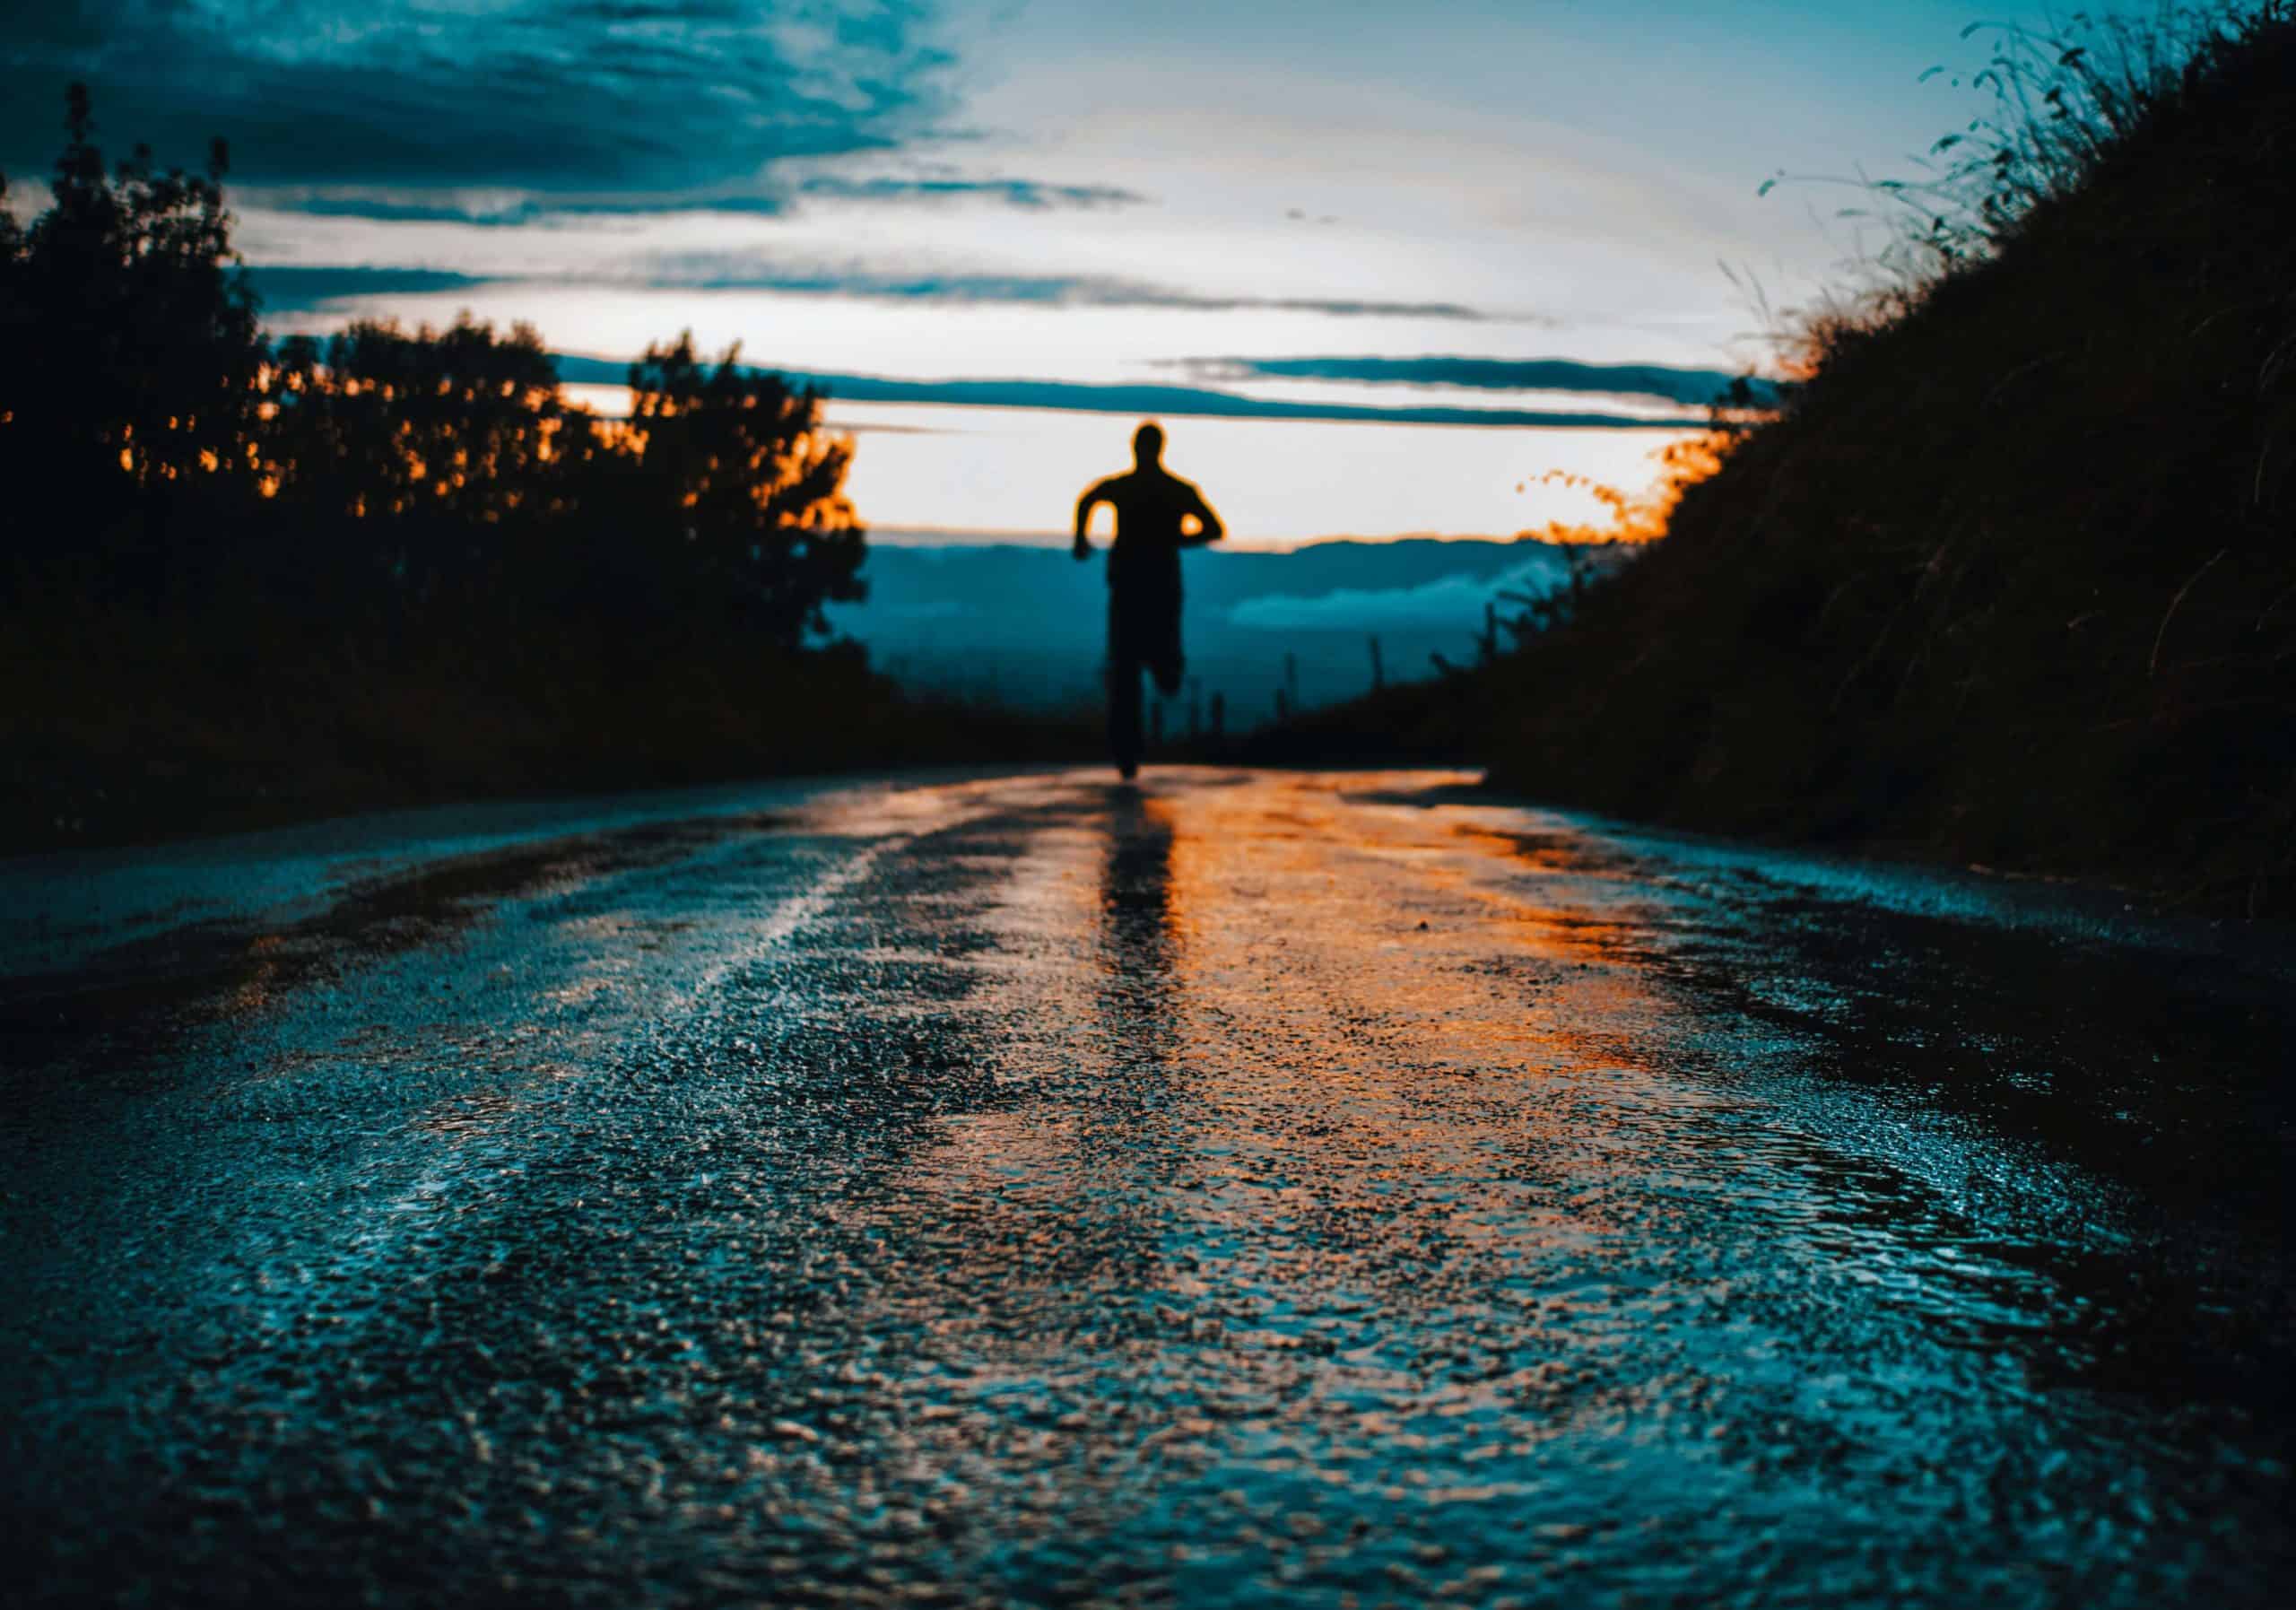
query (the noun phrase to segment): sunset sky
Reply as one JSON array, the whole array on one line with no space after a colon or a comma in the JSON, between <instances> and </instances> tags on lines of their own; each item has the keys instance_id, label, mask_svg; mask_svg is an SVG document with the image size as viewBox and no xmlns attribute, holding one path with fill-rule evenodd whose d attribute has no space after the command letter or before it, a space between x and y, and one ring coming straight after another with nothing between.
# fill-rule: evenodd
<instances>
[{"instance_id":1,"label":"sunset sky","mask_svg":"<svg viewBox=\"0 0 2296 1610\"><path fill-rule=\"evenodd\" d=\"M1229 4L1094 0L86 0L10 7L0 45L0 157L25 208L59 143L63 84L90 81L108 149L149 140L165 161L196 161L212 134L231 140L239 239L276 331L329 330L361 314L534 321L555 352L618 361L687 326L707 348L742 341L745 361L831 378L835 419L862 432L852 493L876 527L1039 532L1062 526L1077 486L1118 464L1134 420L1153 411L1171 422L1173 467L1204 482L1241 541L1402 533L1498 534L1592 511L1581 495L1539 482L1551 470L1634 484L1667 434L1726 376L1764 358L1744 283L1791 305L1859 246L1847 191L1812 181L1756 194L1768 176L1892 172L1981 109L1964 80L1987 47L1959 38L1974 0L1859 4ZM1029 382L954 396L935 384L872 401L836 377ZM1217 390L1216 420L1141 387Z\"/></svg>"}]
</instances>

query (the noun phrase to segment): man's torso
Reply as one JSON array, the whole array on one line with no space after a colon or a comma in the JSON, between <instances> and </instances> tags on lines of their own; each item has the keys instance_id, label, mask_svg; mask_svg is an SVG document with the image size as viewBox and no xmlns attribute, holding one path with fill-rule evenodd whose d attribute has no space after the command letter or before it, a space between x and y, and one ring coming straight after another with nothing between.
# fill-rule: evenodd
<instances>
[{"instance_id":1,"label":"man's torso","mask_svg":"<svg viewBox=\"0 0 2296 1610\"><path fill-rule=\"evenodd\" d=\"M1180 582L1179 551L1183 543L1182 519L1202 508L1200 494L1190 483L1164 473L1135 471L1104 480L1096 490L1116 510L1117 535L1109 552L1109 581L1121 602L1178 604Z\"/></svg>"}]
</instances>

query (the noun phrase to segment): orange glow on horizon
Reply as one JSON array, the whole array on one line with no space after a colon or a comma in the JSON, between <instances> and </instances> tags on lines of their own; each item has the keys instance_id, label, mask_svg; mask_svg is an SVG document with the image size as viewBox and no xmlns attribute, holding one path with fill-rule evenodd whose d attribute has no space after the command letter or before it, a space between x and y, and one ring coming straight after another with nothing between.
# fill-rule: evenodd
<instances>
[{"instance_id":1,"label":"orange glow on horizon","mask_svg":"<svg viewBox=\"0 0 2296 1610\"><path fill-rule=\"evenodd\" d=\"M1570 486L1586 492L1612 512L1609 525L1591 526L1552 522L1529 535L1556 544L1620 543L1642 544L1662 539L1667 533L1672 514L1688 488L1713 476L1721 467L1734 439L1725 431L1707 431L1668 444L1658 452L1661 477L1647 492L1631 492L1572 472L1552 469L1538 478L1541 484Z\"/></svg>"}]
</instances>

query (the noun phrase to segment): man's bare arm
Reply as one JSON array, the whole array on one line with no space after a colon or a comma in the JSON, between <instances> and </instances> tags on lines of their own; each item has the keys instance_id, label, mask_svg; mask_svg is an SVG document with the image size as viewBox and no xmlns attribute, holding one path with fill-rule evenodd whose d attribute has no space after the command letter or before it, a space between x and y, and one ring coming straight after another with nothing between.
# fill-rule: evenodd
<instances>
[{"instance_id":1,"label":"man's bare arm","mask_svg":"<svg viewBox=\"0 0 2296 1610\"><path fill-rule=\"evenodd\" d=\"M1193 515L1200 524L1197 532L1182 539L1186 545L1199 545L1221 540L1225 535L1224 527L1216 513L1198 492L1191 488L1192 506L1184 512Z\"/></svg>"},{"instance_id":2,"label":"man's bare arm","mask_svg":"<svg viewBox=\"0 0 2296 1610\"><path fill-rule=\"evenodd\" d=\"M1080 561L1087 559L1091 551L1087 534L1091 511L1096 505L1109 500L1105 492L1106 482L1101 482L1087 489L1076 506L1073 553L1074 558Z\"/></svg>"}]
</instances>

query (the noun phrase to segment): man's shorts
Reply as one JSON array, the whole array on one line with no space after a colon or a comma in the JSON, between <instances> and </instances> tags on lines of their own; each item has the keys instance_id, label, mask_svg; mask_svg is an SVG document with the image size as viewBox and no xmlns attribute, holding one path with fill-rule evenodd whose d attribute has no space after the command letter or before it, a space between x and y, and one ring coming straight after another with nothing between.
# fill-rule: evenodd
<instances>
[{"instance_id":1,"label":"man's shorts","mask_svg":"<svg viewBox=\"0 0 2296 1610\"><path fill-rule=\"evenodd\" d=\"M1144 606L1120 605L1112 599L1109 618L1109 652L1111 662L1120 670L1127 666L1147 666L1159 686L1168 692L1178 688L1184 667L1178 602L1158 599Z\"/></svg>"}]
</instances>

